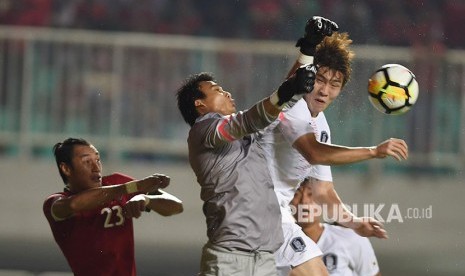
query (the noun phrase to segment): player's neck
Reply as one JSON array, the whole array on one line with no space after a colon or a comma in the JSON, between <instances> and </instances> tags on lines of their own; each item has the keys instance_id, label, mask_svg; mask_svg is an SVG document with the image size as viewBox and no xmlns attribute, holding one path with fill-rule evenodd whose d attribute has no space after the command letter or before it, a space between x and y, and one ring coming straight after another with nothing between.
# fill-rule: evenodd
<instances>
[{"instance_id":1,"label":"player's neck","mask_svg":"<svg viewBox=\"0 0 465 276\"><path fill-rule=\"evenodd\" d=\"M324 230L324 228L323 224L322 224L318 222L318 223L309 224L302 228L305 234L311 238L314 242L318 242Z\"/></svg>"}]
</instances>

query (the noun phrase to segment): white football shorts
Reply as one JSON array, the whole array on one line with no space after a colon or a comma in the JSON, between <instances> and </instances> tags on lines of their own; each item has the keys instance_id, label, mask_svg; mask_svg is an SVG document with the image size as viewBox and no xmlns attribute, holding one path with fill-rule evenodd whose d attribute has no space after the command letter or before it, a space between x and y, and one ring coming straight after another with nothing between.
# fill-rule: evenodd
<instances>
[{"instance_id":1,"label":"white football shorts","mask_svg":"<svg viewBox=\"0 0 465 276\"><path fill-rule=\"evenodd\" d=\"M284 242L280 248L275 253L276 264L279 273L278 274L283 276L288 275L291 269L309 260L322 255L322 252L313 240L308 237L297 224L292 222L290 223L283 223L282 226L284 237Z\"/></svg>"}]
</instances>

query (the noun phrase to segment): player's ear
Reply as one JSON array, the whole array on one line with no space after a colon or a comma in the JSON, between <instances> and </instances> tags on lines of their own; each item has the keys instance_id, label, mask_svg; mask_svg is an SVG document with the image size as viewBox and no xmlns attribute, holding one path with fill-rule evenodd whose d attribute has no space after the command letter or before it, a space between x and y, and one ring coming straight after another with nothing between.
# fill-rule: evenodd
<instances>
[{"instance_id":1,"label":"player's ear","mask_svg":"<svg viewBox=\"0 0 465 276\"><path fill-rule=\"evenodd\" d=\"M203 99L198 99L196 100L195 100L194 104L197 111L198 112L203 115L203 114L207 113L206 108L207 108L206 104L201 100Z\"/></svg>"},{"instance_id":2,"label":"player's ear","mask_svg":"<svg viewBox=\"0 0 465 276\"><path fill-rule=\"evenodd\" d=\"M194 104L196 108L203 106L205 106L205 105L201 99L196 99L198 100L195 100Z\"/></svg>"},{"instance_id":3,"label":"player's ear","mask_svg":"<svg viewBox=\"0 0 465 276\"><path fill-rule=\"evenodd\" d=\"M68 177L69 177L71 173L71 169L66 163L62 162L61 162L59 166L60 169L63 173L64 174Z\"/></svg>"}]
</instances>

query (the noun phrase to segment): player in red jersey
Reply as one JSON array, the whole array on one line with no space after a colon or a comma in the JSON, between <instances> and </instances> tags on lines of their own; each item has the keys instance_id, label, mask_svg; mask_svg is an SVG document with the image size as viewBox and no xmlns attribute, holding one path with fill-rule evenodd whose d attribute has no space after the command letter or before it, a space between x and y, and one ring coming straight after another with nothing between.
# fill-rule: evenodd
<instances>
[{"instance_id":1,"label":"player in red jersey","mask_svg":"<svg viewBox=\"0 0 465 276\"><path fill-rule=\"evenodd\" d=\"M44 202L43 211L50 225L54 238L65 256L72 270L75 275L136 275L132 217L138 218L142 212L152 210L164 216L180 213L183 209L182 202L175 197L159 189L169 185L170 178L162 174L155 174L140 180L135 180L127 175L116 173L102 178L102 166L99 153L95 147L84 139L69 138L64 141L56 144L53 149L60 175L66 185L64 191L50 195Z\"/></svg>"}]
</instances>

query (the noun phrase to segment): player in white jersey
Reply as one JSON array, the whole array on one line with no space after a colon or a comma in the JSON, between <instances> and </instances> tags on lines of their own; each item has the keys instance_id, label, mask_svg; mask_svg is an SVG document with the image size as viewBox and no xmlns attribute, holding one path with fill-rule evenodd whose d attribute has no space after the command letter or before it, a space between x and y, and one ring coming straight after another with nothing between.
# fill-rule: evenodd
<instances>
[{"instance_id":1,"label":"player in white jersey","mask_svg":"<svg viewBox=\"0 0 465 276\"><path fill-rule=\"evenodd\" d=\"M296 223L291 210L290 202L294 196L296 189L302 181L305 176L309 175L309 171L328 181L332 181L331 171L322 169L314 170L316 167L321 168L330 168L327 166L311 166L299 152L290 146L293 140L308 132L313 130L317 125L326 125L325 129L320 127L323 133L329 133L329 128L323 113L321 113L315 118L311 118L305 101L299 100L291 109L280 115L279 121L274 122L266 131L262 139L266 151L269 155L268 162L271 173L275 185L274 189L280 205L282 217L282 225L285 242L275 254L276 258L277 269L280 275L288 275L292 266L296 270L301 270L302 275L312 272L312 275L326 275L326 271L320 271L319 274L315 273L314 266L325 265L319 257L322 253L316 244L306 235L302 231ZM295 127L291 130L286 130L286 133L282 133L280 128L282 124L286 124L286 120L292 120ZM308 113L308 120L303 120L299 119L302 115ZM329 135L323 134L324 139L329 139Z\"/></svg>"},{"instance_id":2,"label":"player in white jersey","mask_svg":"<svg viewBox=\"0 0 465 276\"><path fill-rule=\"evenodd\" d=\"M312 189L310 185L302 185L296 192L291 204L297 210L295 217L305 234L313 240L323 252L323 260L330 275L337 276L366 276L381 275L377 259L372 246L368 238L357 235L350 229L343 227L320 222L321 215L312 197Z\"/></svg>"},{"instance_id":3,"label":"player in white jersey","mask_svg":"<svg viewBox=\"0 0 465 276\"><path fill-rule=\"evenodd\" d=\"M302 39L307 40L315 34L309 26L314 25L324 25L325 20L320 17L314 17L307 23L305 36L299 40L298 45L302 54L295 66L295 69L303 63L313 61L311 55L315 55L314 63L318 69L313 93L307 95L293 106L280 114L279 119L266 129L262 138L262 143L268 155L267 161L274 181L275 191L281 206L283 222L282 227L285 234L285 242L275 254L278 270L292 268L290 275L327 275L326 271L314 272L313 268L321 263L321 259L317 257L320 253L293 220L289 204L300 182L309 175L316 175L319 181L312 183L314 189L315 199L318 204L326 204L331 217L337 212L344 221L338 221L343 225L352 229L362 236L373 236L386 239L387 235L381 223L372 218L356 218L344 205L334 189L330 169L318 169L310 165L321 164L326 165L345 164L357 162L374 158L383 158L391 156L398 160L406 159L408 155L407 145L403 140L391 138L374 147L347 147L330 144L330 132L325 117L322 113L339 94L344 86L350 78L351 70L350 64L354 54L349 47L352 41L346 33L335 33L328 37L320 36L322 42L312 51L307 51L312 43L301 43Z\"/></svg>"}]
</instances>

